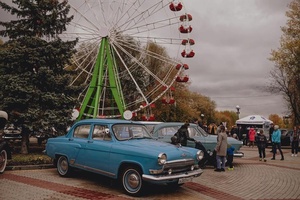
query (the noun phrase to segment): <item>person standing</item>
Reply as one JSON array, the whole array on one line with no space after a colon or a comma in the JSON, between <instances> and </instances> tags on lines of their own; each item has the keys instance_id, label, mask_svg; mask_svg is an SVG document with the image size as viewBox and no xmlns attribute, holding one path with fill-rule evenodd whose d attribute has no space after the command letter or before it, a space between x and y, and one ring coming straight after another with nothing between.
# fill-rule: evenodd
<instances>
[{"instance_id":1,"label":"person standing","mask_svg":"<svg viewBox=\"0 0 300 200\"><path fill-rule=\"evenodd\" d=\"M275 160L275 157L277 149L277 147L281 155L281 160L284 160L283 151L282 153L281 146L281 132L278 125L276 125L275 124L274 129L272 136L273 152L273 158L270 160Z\"/></svg>"},{"instance_id":2,"label":"person standing","mask_svg":"<svg viewBox=\"0 0 300 200\"><path fill-rule=\"evenodd\" d=\"M265 135L264 134L263 130L260 130L257 135L256 138L255 138L258 149L259 155L259 159L261 162L263 158L264 162L266 162L266 155L265 150L267 143L267 139Z\"/></svg>"},{"instance_id":3,"label":"person standing","mask_svg":"<svg viewBox=\"0 0 300 200\"><path fill-rule=\"evenodd\" d=\"M225 130L225 126L221 125L223 126L220 126L220 132L218 133L217 140L217 144L215 148L216 154L217 168L214 170L218 172L225 171L225 161L227 150L227 135Z\"/></svg>"},{"instance_id":4,"label":"person standing","mask_svg":"<svg viewBox=\"0 0 300 200\"><path fill-rule=\"evenodd\" d=\"M235 125L234 124L231 128L230 133L232 137L234 134L237 134L237 126Z\"/></svg>"},{"instance_id":5,"label":"person standing","mask_svg":"<svg viewBox=\"0 0 300 200\"><path fill-rule=\"evenodd\" d=\"M253 126L251 126L251 129L250 127L248 135L249 139L249 148L251 145L253 149L254 145L254 144L256 132Z\"/></svg>"},{"instance_id":6,"label":"person standing","mask_svg":"<svg viewBox=\"0 0 300 200\"><path fill-rule=\"evenodd\" d=\"M293 131L290 137L291 144L291 148L292 154L291 156L297 156L298 152L299 142L300 133L300 129L297 128L297 126L294 126Z\"/></svg>"},{"instance_id":7,"label":"person standing","mask_svg":"<svg viewBox=\"0 0 300 200\"><path fill-rule=\"evenodd\" d=\"M187 121L178 129L177 133L175 133L176 138L177 136L178 143L179 143L183 146L187 146L187 140L194 141L195 141L194 139L189 137L188 126L189 126L189 122Z\"/></svg>"},{"instance_id":8,"label":"person standing","mask_svg":"<svg viewBox=\"0 0 300 200\"><path fill-rule=\"evenodd\" d=\"M219 134L221 130L221 126L223 126L222 122L220 122L219 126L217 128L216 134L218 135Z\"/></svg>"},{"instance_id":9,"label":"person standing","mask_svg":"<svg viewBox=\"0 0 300 200\"><path fill-rule=\"evenodd\" d=\"M272 140L272 135L274 131L274 124L272 123L270 124L269 133L269 140L271 144L273 145ZM272 146L272 150L269 152L273 152L273 146Z\"/></svg>"},{"instance_id":10,"label":"person standing","mask_svg":"<svg viewBox=\"0 0 300 200\"><path fill-rule=\"evenodd\" d=\"M229 143L227 146L227 158L228 170L230 171L234 170L233 164L233 160L235 148L231 145Z\"/></svg>"}]
</instances>

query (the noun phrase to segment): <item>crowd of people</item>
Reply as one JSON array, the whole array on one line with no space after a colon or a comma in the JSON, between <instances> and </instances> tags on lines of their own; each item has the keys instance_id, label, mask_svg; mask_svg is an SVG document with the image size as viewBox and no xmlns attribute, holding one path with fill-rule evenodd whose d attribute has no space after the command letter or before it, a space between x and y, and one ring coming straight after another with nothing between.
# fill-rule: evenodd
<instances>
[{"instance_id":1,"label":"crowd of people","mask_svg":"<svg viewBox=\"0 0 300 200\"><path fill-rule=\"evenodd\" d=\"M259 161L267 162L266 155L266 148L269 142L272 146L272 156L271 160L275 160L276 158L277 151L279 151L282 160L284 160L284 156L281 147L281 131L278 125L271 124L269 130L269 139L267 139L263 129L251 126L246 134L246 141L244 144L248 146L253 148L256 146L258 150ZM233 163L234 147L227 143L227 137L232 137L238 140L242 140L241 136L239 139L239 129L237 126L233 126L229 131L223 123L218 126L214 126L208 127L214 134L217 134L217 144L214 150L216 157L216 172L225 172L225 164L227 161L228 169L229 171L234 169ZM298 152L300 137L300 126L294 126L293 130L290 136L291 152L291 156L298 156ZM188 140L195 141L194 139L189 137L188 130L189 123L187 122L183 125L182 125L176 134L173 139L176 138L176 142L181 144L182 146L186 146Z\"/></svg>"}]
</instances>

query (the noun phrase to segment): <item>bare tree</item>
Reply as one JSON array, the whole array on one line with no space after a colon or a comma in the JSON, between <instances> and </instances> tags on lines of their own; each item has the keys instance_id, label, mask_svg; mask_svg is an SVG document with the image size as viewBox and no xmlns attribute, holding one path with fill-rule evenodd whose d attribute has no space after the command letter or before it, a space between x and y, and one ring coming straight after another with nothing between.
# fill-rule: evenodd
<instances>
[{"instance_id":1,"label":"bare tree","mask_svg":"<svg viewBox=\"0 0 300 200\"><path fill-rule=\"evenodd\" d=\"M271 72L272 83L269 88L272 92L277 93L282 93L287 104L289 111L291 112L294 124L300 124L300 13L300 0L295 0L288 5L289 9L286 13L286 15L288 18L287 22L285 26L281 28L283 34L280 40L280 47L276 50L272 50L270 60L275 63L275 68Z\"/></svg>"}]
</instances>

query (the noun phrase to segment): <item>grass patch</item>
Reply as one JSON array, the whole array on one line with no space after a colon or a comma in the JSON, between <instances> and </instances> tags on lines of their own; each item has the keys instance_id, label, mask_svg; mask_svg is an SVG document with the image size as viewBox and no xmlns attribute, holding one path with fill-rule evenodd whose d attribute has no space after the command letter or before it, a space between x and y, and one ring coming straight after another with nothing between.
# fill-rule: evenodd
<instances>
[{"instance_id":1,"label":"grass patch","mask_svg":"<svg viewBox=\"0 0 300 200\"><path fill-rule=\"evenodd\" d=\"M11 166L28 165L36 165L47 164L51 164L53 163L50 157L43 153L43 150L45 150L45 143L42 143L42 145L38 145L36 138L30 138L30 141L28 150L29 154L21 154L21 141L19 140L12 140L8 141L12 151L12 159L7 161L7 166Z\"/></svg>"},{"instance_id":2,"label":"grass patch","mask_svg":"<svg viewBox=\"0 0 300 200\"><path fill-rule=\"evenodd\" d=\"M46 155L42 153L32 153L28 154L13 154L11 160L8 160L7 166L27 165L34 165L47 164L51 164L53 163L51 159L51 158Z\"/></svg>"}]
</instances>

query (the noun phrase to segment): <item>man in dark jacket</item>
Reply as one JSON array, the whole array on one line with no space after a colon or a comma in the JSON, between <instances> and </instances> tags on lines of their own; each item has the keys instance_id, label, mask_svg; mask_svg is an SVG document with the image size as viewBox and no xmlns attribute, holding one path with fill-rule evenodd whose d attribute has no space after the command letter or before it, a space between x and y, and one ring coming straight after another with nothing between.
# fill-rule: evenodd
<instances>
[{"instance_id":1,"label":"man in dark jacket","mask_svg":"<svg viewBox=\"0 0 300 200\"><path fill-rule=\"evenodd\" d=\"M194 141L195 141L194 139L189 137L189 135L188 128L189 124L188 122L184 122L186 123L182 125L178 130L176 134L175 134L178 140L178 144L179 143L183 146L187 146L187 140Z\"/></svg>"}]
</instances>

